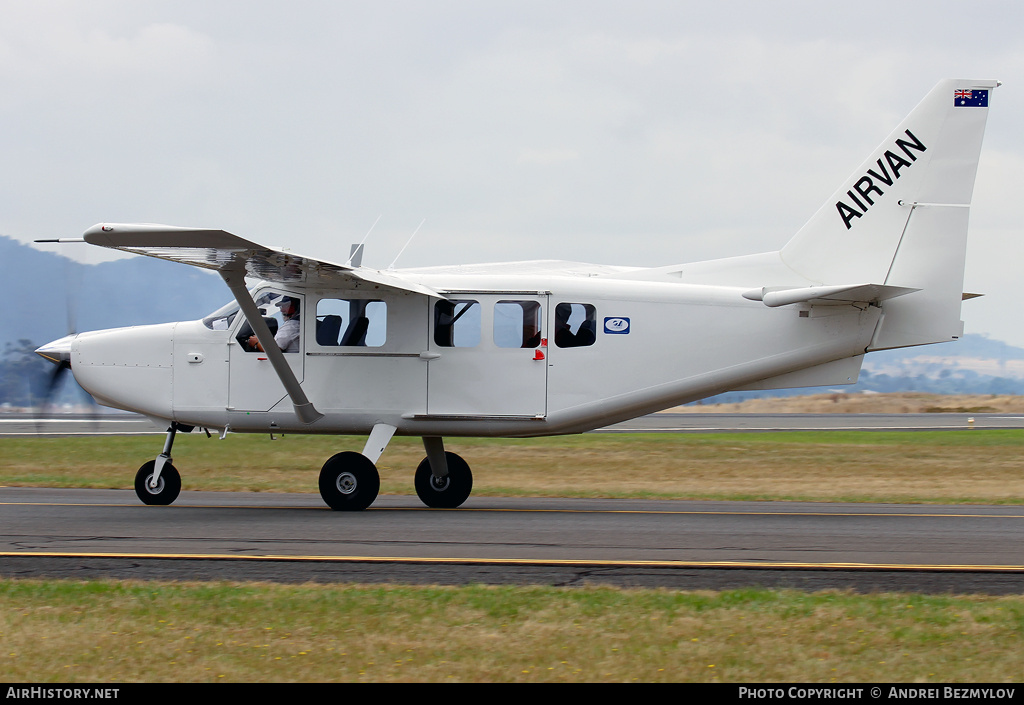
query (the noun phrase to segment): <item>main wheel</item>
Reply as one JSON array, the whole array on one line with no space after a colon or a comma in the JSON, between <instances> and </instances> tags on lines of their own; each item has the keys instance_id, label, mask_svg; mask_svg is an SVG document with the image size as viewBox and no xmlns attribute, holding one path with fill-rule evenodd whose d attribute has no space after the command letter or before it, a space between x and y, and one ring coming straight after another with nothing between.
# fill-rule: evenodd
<instances>
[{"instance_id":1,"label":"main wheel","mask_svg":"<svg viewBox=\"0 0 1024 705\"><path fill-rule=\"evenodd\" d=\"M415 476L415 486L417 494L423 503L432 508L456 508L464 503L472 491L473 480L470 468L464 459L452 452L445 452L449 476L436 479L431 470L429 459L425 458L418 466Z\"/></svg>"},{"instance_id":2,"label":"main wheel","mask_svg":"<svg viewBox=\"0 0 1024 705\"><path fill-rule=\"evenodd\" d=\"M165 463L161 472L156 488L152 488L148 485L155 471L155 460L150 460L139 469L135 478L135 491L140 500L147 505L169 505L175 501L181 491L181 481L179 473L169 461Z\"/></svg>"},{"instance_id":3,"label":"main wheel","mask_svg":"<svg viewBox=\"0 0 1024 705\"><path fill-rule=\"evenodd\" d=\"M346 451L332 456L324 465L320 473L319 487L322 498L335 511L360 511L370 506L377 497L380 483L378 472L373 462L358 452Z\"/></svg>"}]
</instances>

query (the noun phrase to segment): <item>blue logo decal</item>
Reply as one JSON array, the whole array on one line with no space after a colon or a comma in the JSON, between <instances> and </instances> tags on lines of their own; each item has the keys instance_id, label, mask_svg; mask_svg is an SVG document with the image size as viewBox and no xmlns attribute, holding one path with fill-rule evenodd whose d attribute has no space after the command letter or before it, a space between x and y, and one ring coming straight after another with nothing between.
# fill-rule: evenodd
<instances>
[{"instance_id":1,"label":"blue logo decal","mask_svg":"<svg viewBox=\"0 0 1024 705\"><path fill-rule=\"evenodd\" d=\"M625 317L606 317L604 320L604 332L607 334L628 334L630 329L630 319Z\"/></svg>"}]
</instances>

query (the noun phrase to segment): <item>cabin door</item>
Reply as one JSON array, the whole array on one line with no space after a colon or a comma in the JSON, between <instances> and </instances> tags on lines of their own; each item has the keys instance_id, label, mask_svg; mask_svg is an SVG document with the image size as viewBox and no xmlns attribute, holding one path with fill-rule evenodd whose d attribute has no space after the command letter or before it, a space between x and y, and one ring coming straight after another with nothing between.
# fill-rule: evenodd
<instances>
[{"instance_id":1,"label":"cabin door","mask_svg":"<svg viewBox=\"0 0 1024 705\"><path fill-rule=\"evenodd\" d=\"M545 417L547 404L547 294L515 292L501 293L466 292L448 294L450 299L432 302L430 313L430 336L428 352L427 415L528 417Z\"/></svg>"},{"instance_id":2,"label":"cabin door","mask_svg":"<svg viewBox=\"0 0 1024 705\"><path fill-rule=\"evenodd\" d=\"M348 414L358 423L365 423L363 416L419 415L425 412L427 363L422 357L427 345L426 313L430 303L426 296L404 292L314 291L307 296L307 303L316 316L307 323L306 361L304 390L316 409L324 413Z\"/></svg>"},{"instance_id":3,"label":"cabin door","mask_svg":"<svg viewBox=\"0 0 1024 705\"><path fill-rule=\"evenodd\" d=\"M237 315L229 346L229 409L240 411L268 411L287 397L287 393L266 353L248 344L253 331L242 315ZM286 325L301 330L303 297L293 295L285 296L277 292L264 291L257 295L256 302L273 334ZM300 336L284 350L285 358L299 382L303 381L304 336ZM288 307L289 303L294 305L294 309ZM282 308L290 313L282 313Z\"/></svg>"}]
</instances>

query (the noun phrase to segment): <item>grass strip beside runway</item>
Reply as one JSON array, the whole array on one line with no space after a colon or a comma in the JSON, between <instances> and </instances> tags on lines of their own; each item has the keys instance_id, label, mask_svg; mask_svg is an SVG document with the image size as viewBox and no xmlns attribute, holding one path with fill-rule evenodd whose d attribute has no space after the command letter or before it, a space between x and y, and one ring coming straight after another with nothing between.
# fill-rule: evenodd
<instances>
[{"instance_id":1,"label":"grass strip beside runway","mask_svg":"<svg viewBox=\"0 0 1024 705\"><path fill-rule=\"evenodd\" d=\"M1019 682L1024 669L1024 597L937 596L746 590L713 593L601 588L356 586L0 580L0 680L7 682L270 682L274 681L557 682L666 681L793 682Z\"/></svg>"},{"instance_id":2,"label":"grass strip beside runway","mask_svg":"<svg viewBox=\"0 0 1024 705\"><path fill-rule=\"evenodd\" d=\"M476 496L532 496L870 502L1024 504L1024 430L967 430L961 431L891 432L840 431L683 434L598 434L536 439L446 439L446 448L464 456L473 468ZM177 439L173 456L186 490L316 492L319 468L330 455L343 450L361 450L364 438L290 435L273 440L266 436L236 434L223 441L192 433ZM154 437L6 438L0 439L0 485L60 487L131 488L137 467L160 452L161 442ZM412 474L424 453L419 439L395 438L378 463L382 494L412 494Z\"/></svg>"}]
</instances>

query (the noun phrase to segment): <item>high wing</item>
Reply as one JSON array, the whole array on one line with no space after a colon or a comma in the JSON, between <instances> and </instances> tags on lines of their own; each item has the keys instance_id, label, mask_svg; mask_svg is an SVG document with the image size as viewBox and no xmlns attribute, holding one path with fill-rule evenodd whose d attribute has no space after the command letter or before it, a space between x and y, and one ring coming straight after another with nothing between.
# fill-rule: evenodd
<instances>
[{"instance_id":1,"label":"high wing","mask_svg":"<svg viewBox=\"0 0 1024 705\"><path fill-rule=\"evenodd\" d=\"M434 290L397 275L367 268L329 262L258 244L222 230L147 224L97 224L84 233L84 240L91 244L191 265L220 272L244 270L247 276L299 288L320 287L347 289L378 288L395 291L408 292L439 298L446 298Z\"/></svg>"}]
</instances>

